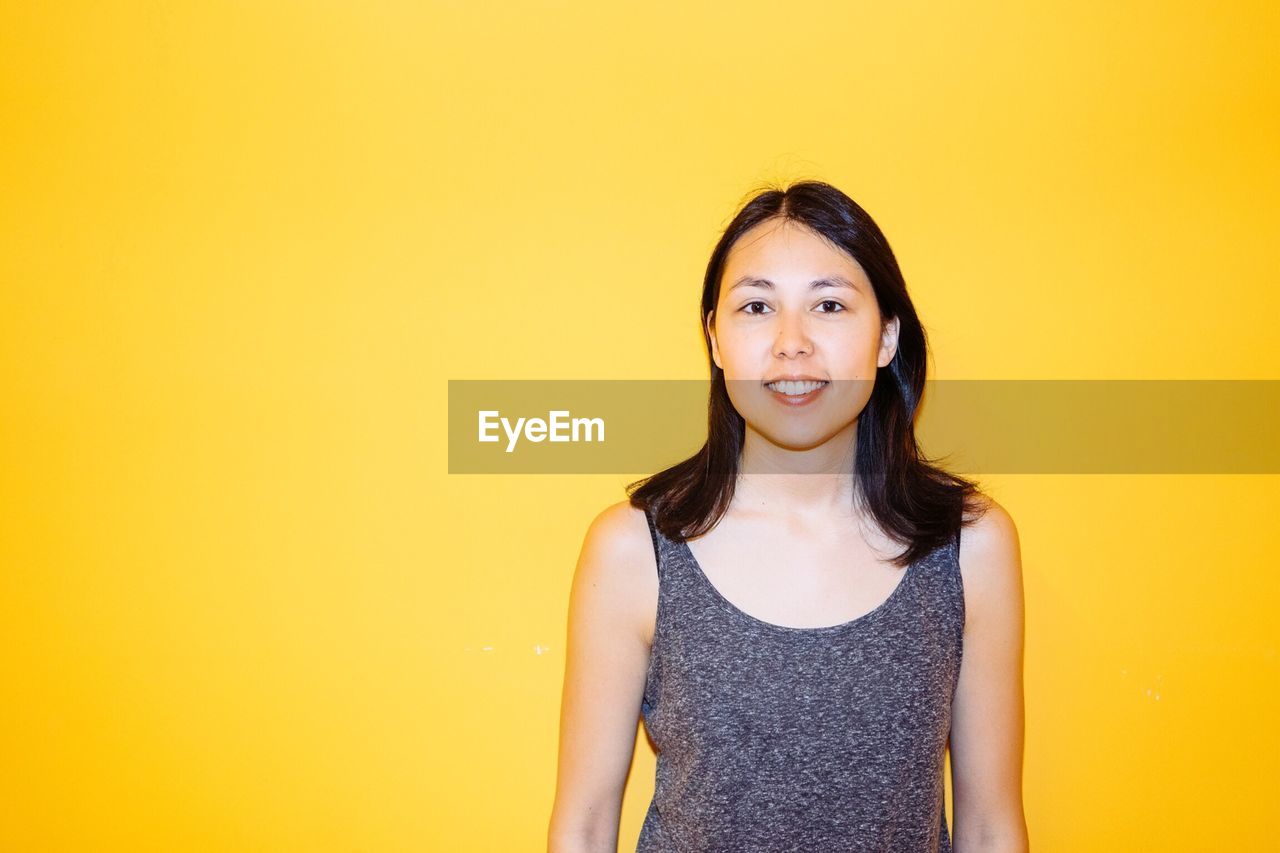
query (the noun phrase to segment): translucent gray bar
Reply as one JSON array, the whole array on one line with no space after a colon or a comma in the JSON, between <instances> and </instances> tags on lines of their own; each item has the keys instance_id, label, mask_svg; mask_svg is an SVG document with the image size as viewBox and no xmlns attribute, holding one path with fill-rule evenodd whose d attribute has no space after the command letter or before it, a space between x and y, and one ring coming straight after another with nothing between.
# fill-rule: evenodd
<instances>
[{"instance_id":1,"label":"translucent gray bar","mask_svg":"<svg viewBox=\"0 0 1280 853\"><path fill-rule=\"evenodd\" d=\"M926 456L961 474L1280 474L1280 380L933 380L927 384L915 431ZM448 380L449 474L644 474L656 471L694 454L706 440L709 380ZM735 399L767 400L759 382L735 384ZM796 410L771 402L768 417L809 417L816 404ZM870 388L842 389L838 380L824 394L850 390L864 398Z\"/></svg>"}]
</instances>

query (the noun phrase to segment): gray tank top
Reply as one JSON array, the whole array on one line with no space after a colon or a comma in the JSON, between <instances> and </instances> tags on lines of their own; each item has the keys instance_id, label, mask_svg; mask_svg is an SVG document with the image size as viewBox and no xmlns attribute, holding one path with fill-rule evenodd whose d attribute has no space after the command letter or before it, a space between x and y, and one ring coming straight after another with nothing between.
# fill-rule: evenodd
<instances>
[{"instance_id":1,"label":"gray tank top","mask_svg":"<svg viewBox=\"0 0 1280 853\"><path fill-rule=\"evenodd\" d=\"M644 726L658 750L655 791L641 829L636 853L950 853L951 844L945 816L943 766L962 651L964 604L958 558L959 536L908 567L889 598L869 613L843 624L816 628L783 627L749 615L725 598L702 571L685 541L666 538L646 512L657 558L659 579L657 619L642 704Z\"/></svg>"}]
</instances>

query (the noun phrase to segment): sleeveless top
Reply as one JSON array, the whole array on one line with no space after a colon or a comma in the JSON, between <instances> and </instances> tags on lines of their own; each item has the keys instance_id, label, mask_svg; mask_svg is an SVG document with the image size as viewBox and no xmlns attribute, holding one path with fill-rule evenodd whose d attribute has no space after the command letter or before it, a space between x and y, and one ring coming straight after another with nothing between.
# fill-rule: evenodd
<instances>
[{"instance_id":1,"label":"sleeveless top","mask_svg":"<svg viewBox=\"0 0 1280 853\"><path fill-rule=\"evenodd\" d=\"M887 600L863 616L839 625L811 628L786 627L755 618L728 601L701 570L686 541L666 538L646 511L657 559L659 582L657 618L641 710L645 727L658 750L655 791L638 837L638 853L951 853L945 814L943 769L961 657L965 612L959 565L959 535L908 567Z\"/></svg>"}]
</instances>

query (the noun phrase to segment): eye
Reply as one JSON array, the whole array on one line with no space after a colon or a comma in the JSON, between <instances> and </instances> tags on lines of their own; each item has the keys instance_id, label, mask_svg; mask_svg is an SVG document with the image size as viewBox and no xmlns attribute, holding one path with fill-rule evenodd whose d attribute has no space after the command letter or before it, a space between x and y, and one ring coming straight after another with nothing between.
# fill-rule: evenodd
<instances>
[{"instance_id":1,"label":"eye","mask_svg":"<svg viewBox=\"0 0 1280 853\"><path fill-rule=\"evenodd\" d=\"M822 313L839 313L846 310L839 302L832 300L824 300L820 305L832 305L837 306L838 310L827 311Z\"/></svg>"},{"instance_id":2,"label":"eye","mask_svg":"<svg viewBox=\"0 0 1280 853\"><path fill-rule=\"evenodd\" d=\"M763 306L765 304L762 302L757 300L746 304L740 310L750 315L757 315L762 312L750 311L751 306L755 305L759 305Z\"/></svg>"}]
</instances>

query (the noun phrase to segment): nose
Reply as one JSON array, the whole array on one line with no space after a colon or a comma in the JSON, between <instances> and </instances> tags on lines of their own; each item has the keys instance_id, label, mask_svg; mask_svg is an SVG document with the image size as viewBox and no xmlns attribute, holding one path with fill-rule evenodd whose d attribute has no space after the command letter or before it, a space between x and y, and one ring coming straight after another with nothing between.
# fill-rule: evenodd
<instances>
[{"instance_id":1,"label":"nose","mask_svg":"<svg viewBox=\"0 0 1280 853\"><path fill-rule=\"evenodd\" d=\"M805 317L801 314L782 311L779 315L779 325L773 348L776 356L793 358L803 354L812 354L812 343L807 334Z\"/></svg>"}]
</instances>

